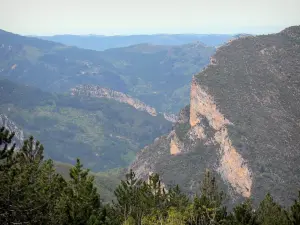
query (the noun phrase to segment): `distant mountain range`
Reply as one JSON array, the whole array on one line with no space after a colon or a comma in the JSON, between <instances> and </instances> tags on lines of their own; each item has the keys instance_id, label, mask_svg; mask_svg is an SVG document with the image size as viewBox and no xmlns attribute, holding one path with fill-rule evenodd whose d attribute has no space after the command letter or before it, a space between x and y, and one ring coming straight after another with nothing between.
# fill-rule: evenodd
<instances>
[{"instance_id":1,"label":"distant mountain range","mask_svg":"<svg viewBox=\"0 0 300 225\"><path fill-rule=\"evenodd\" d=\"M3 31L0 31L0 76L5 77L13 81L38 87L45 91L64 93L78 85L87 84L97 85L127 94L144 102L160 112L176 113L188 102L189 94L189 84L193 75L202 69L205 65L209 63L209 58L215 51L215 47L208 47L198 42L177 46L164 45L142 44L127 47L111 49L101 52L70 47L57 43L30 37L25 37Z\"/></svg>"},{"instance_id":2,"label":"distant mountain range","mask_svg":"<svg viewBox=\"0 0 300 225\"><path fill-rule=\"evenodd\" d=\"M64 44L70 46L75 46L81 48L101 51L113 48L127 47L132 45L148 43L154 45L182 45L191 43L196 42L200 42L205 45L213 47L221 45L231 39L235 35L223 34L154 34L152 35L120 35L114 36L92 35L65 35L43 36L33 36L42 39L52 41Z\"/></svg>"}]
</instances>

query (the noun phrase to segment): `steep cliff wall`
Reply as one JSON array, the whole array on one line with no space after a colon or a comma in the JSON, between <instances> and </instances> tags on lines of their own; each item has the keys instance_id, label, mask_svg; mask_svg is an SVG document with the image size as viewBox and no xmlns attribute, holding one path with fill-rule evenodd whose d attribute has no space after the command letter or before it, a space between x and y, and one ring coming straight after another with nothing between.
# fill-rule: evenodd
<instances>
[{"instance_id":1,"label":"steep cliff wall","mask_svg":"<svg viewBox=\"0 0 300 225\"><path fill-rule=\"evenodd\" d=\"M254 197L254 204L261 200L267 192L271 193L277 201L283 204L289 204L296 195L300 185L298 166L300 162L300 70L300 26L289 28L277 34L258 36L247 36L236 39L219 48L206 69L194 77L191 84L190 105L181 111L170 135L160 139L139 153L132 167L142 175L145 163L151 167L151 171L161 173L164 182L168 185L179 183L187 193L194 193L197 189L197 184L201 179L206 168L215 171L221 186L227 191L232 201L238 201L245 197Z\"/></svg>"},{"instance_id":2,"label":"steep cliff wall","mask_svg":"<svg viewBox=\"0 0 300 225\"><path fill-rule=\"evenodd\" d=\"M190 123L191 127L195 126L197 124L201 121L201 117L200 116L206 117L208 119L209 125L215 129L215 130L219 130L226 125L231 123L219 112L219 111L216 104L213 99L213 97L206 93L197 82L195 78L193 78L191 87L190 104Z\"/></svg>"},{"instance_id":3,"label":"steep cliff wall","mask_svg":"<svg viewBox=\"0 0 300 225\"><path fill-rule=\"evenodd\" d=\"M234 189L239 193L245 197L250 197L251 193L251 187L252 183L251 174L250 170L242 157L236 150L232 145L231 141L228 135L227 125L231 124L229 120L219 111L216 104L213 99L214 98L204 91L194 78L191 86L190 119L190 124L192 128L196 129L197 138L202 139L207 138L202 127L198 125L201 121L201 119L206 118L208 122L210 127L214 129L215 133L212 139L217 142L220 146L219 151L220 157L221 155L218 171L222 176L223 179L229 182Z\"/></svg>"}]
</instances>

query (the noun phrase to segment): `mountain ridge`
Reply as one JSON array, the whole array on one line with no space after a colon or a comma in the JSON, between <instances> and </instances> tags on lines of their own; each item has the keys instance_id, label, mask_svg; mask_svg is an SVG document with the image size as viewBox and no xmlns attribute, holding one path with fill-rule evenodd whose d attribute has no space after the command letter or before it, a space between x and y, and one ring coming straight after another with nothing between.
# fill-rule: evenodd
<instances>
[{"instance_id":1,"label":"mountain ridge","mask_svg":"<svg viewBox=\"0 0 300 225\"><path fill-rule=\"evenodd\" d=\"M152 116L157 116L158 114L162 114L166 120L170 121L171 122L176 122L176 116L173 114L161 113L156 111L156 109L146 104L138 99L132 98L132 97L121 92L119 92L106 88L100 86L92 85L79 85L69 91L71 91L71 95L82 96L87 96L91 97L102 98L113 99L119 102L128 104L129 105L140 111L142 111L146 112Z\"/></svg>"},{"instance_id":2,"label":"mountain ridge","mask_svg":"<svg viewBox=\"0 0 300 225\"><path fill-rule=\"evenodd\" d=\"M175 46L168 46L140 45L108 50L100 52L93 50L80 49L76 47L67 46L57 43L34 38L25 37L2 31L0 34L0 76L9 79L13 81L37 87L42 87L44 91L61 93L66 92L77 85L86 84L100 85L107 88L127 94L142 101L162 112L175 113L181 108L188 97L189 88L188 84L193 74L199 71L203 66L209 62L210 55L215 51L215 47L207 47L198 43Z\"/></svg>"},{"instance_id":3,"label":"mountain ridge","mask_svg":"<svg viewBox=\"0 0 300 225\"><path fill-rule=\"evenodd\" d=\"M230 39L234 35L228 34L163 34L141 35L118 35L114 36L82 35L65 35L43 36L34 36L44 40L49 40L57 42L71 46L75 46L86 49L91 49L101 51L112 48L118 48L133 45L144 43L156 44L161 45L181 45L195 41L199 41L203 43L208 46L217 46L222 44Z\"/></svg>"},{"instance_id":4,"label":"mountain ridge","mask_svg":"<svg viewBox=\"0 0 300 225\"><path fill-rule=\"evenodd\" d=\"M162 175L163 182L169 185L175 182L182 186L185 192L194 194L198 186L197 181L201 180L204 170L208 168L216 173L218 180L223 188L231 198L231 202L254 196L253 200L255 204L262 200L267 192L271 193L275 200L286 205L292 202L300 184L298 166L300 154L299 132L300 86L300 26L285 29L279 33L270 35L248 36L232 40L227 44L218 48L209 65L192 79L190 93L190 105L182 109L177 122L169 135L158 138L153 144L146 147L139 153L130 168L134 170L140 178L146 178L150 172L156 172Z\"/></svg>"}]
</instances>

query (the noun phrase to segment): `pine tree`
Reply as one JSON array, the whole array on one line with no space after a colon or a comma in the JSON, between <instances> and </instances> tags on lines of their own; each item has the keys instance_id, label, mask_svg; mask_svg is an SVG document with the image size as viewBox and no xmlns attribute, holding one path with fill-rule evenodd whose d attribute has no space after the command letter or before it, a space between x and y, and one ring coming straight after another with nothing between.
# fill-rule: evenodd
<instances>
[{"instance_id":1,"label":"pine tree","mask_svg":"<svg viewBox=\"0 0 300 225\"><path fill-rule=\"evenodd\" d=\"M85 170L79 159L77 159L77 163L74 167L70 169L70 181L68 181L66 187L62 191L61 197L58 202L55 209L57 214L56 220L58 224L64 225L91 224L100 224L100 214L101 210L100 197L94 185L94 177L89 175L89 170Z\"/></svg>"},{"instance_id":2,"label":"pine tree","mask_svg":"<svg viewBox=\"0 0 300 225\"><path fill-rule=\"evenodd\" d=\"M120 225L121 223L117 215L116 216L116 211L114 207L110 204L106 204L102 206L99 219L102 225Z\"/></svg>"},{"instance_id":3,"label":"pine tree","mask_svg":"<svg viewBox=\"0 0 300 225\"><path fill-rule=\"evenodd\" d=\"M153 174L149 176L148 183L150 194L148 197L151 202L151 206L156 208L160 211L164 210L166 208L168 199L168 195L165 188L162 184L160 178L158 174Z\"/></svg>"},{"instance_id":4,"label":"pine tree","mask_svg":"<svg viewBox=\"0 0 300 225\"><path fill-rule=\"evenodd\" d=\"M249 200L234 207L229 217L223 203L225 196L218 188L215 177L207 169L200 188L200 195L196 195L192 201L185 194L180 191L179 186L167 190L162 183L158 174L149 175L148 183L137 178L132 170L126 175L126 179L117 187L114 193L117 201L112 204L102 205L100 201L100 197L94 185L94 177L89 174L89 170L84 169L78 158L76 165L70 169L70 181L65 181L55 170L52 160L44 160L43 153L44 149L42 145L32 137L24 141L22 148L15 152L15 146L12 142L13 134L1 127L0 132L0 224L7 225L14 224L77 225L163 225L222 225L296 225L300 224L300 193L288 212L273 200L269 193L260 204L258 209L255 213Z\"/></svg>"},{"instance_id":5,"label":"pine tree","mask_svg":"<svg viewBox=\"0 0 300 225\"><path fill-rule=\"evenodd\" d=\"M23 162L28 164L33 163L38 164L42 163L43 159L43 154L44 148L42 144L38 141L35 141L32 135L31 137L30 135L29 139L25 140L21 149L18 155L20 161L24 161Z\"/></svg>"},{"instance_id":6,"label":"pine tree","mask_svg":"<svg viewBox=\"0 0 300 225\"><path fill-rule=\"evenodd\" d=\"M53 208L56 200L59 195L60 189L59 185L62 179L55 171L51 160L45 161L47 162L42 161L43 155L43 147L39 143L34 141L33 136L29 139L24 141L24 145L18 152L14 153L10 166L5 169L1 175L0 184L0 208L1 212L0 220L1 224L26 223L33 224L51 224L50 220L53 212Z\"/></svg>"},{"instance_id":7,"label":"pine tree","mask_svg":"<svg viewBox=\"0 0 300 225\"><path fill-rule=\"evenodd\" d=\"M239 225L258 225L258 223L256 220L256 215L252 207L252 205L250 199L248 199L244 202L234 207L233 211L228 220L226 224Z\"/></svg>"},{"instance_id":8,"label":"pine tree","mask_svg":"<svg viewBox=\"0 0 300 225\"><path fill-rule=\"evenodd\" d=\"M9 181L9 177L8 172L12 164L12 156L14 151L15 145L15 144L9 149L8 145L11 144L14 133L10 133L8 130L3 127L0 130L0 224L7 224L10 220L10 216L9 208L10 202L8 196L9 192L8 185Z\"/></svg>"},{"instance_id":9,"label":"pine tree","mask_svg":"<svg viewBox=\"0 0 300 225\"><path fill-rule=\"evenodd\" d=\"M149 209L148 215L151 217L148 217L156 220L161 223L166 219L169 201L168 193L166 189L162 183L158 174L151 174L148 179L148 183L145 186L144 192L146 197L146 203Z\"/></svg>"},{"instance_id":10,"label":"pine tree","mask_svg":"<svg viewBox=\"0 0 300 225\"><path fill-rule=\"evenodd\" d=\"M9 146L12 142L13 136L14 138L15 133L11 132L8 132L10 131L4 128L6 127L1 127L0 130L0 170L1 172L2 167L8 166L8 161L11 160L16 144L14 143L10 148Z\"/></svg>"},{"instance_id":11,"label":"pine tree","mask_svg":"<svg viewBox=\"0 0 300 225\"><path fill-rule=\"evenodd\" d=\"M207 169L205 175L200 187L200 196L196 196L193 201L193 204L189 208L189 220L191 224L203 225L210 224L212 225L221 224L226 220L227 215L226 208L222 204L225 198L225 196L223 192L219 190L214 176L212 176L210 171Z\"/></svg>"},{"instance_id":12,"label":"pine tree","mask_svg":"<svg viewBox=\"0 0 300 225\"><path fill-rule=\"evenodd\" d=\"M257 217L259 224L264 225L286 225L290 224L289 219L285 210L273 200L272 196L268 193L262 202L261 202L257 211Z\"/></svg>"},{"instance_id":13,"label":"pine tree","mask_svg":"<svg viewBox=\"0 0 300 225\"><path fill-rule=\"evenodd\" d=\"M294 225L299 225L300 223L300 192L299 190L298 199L293 202L295 203L291 206L290 213L291 223Z\"/></svg>"},{"instance_id":14,"label":"pine tree","mask_svg":"<svg viewBox=\"0 0 300 225\"><path fill-rule=\"evenodd\" d=\"M139 179L136 178L135 174L131 169L127 175L126 173L126 180L124 181L122 180L120 185L117 187L114 193L116 197L117 200L114 204L116 211L117 212L119 216L121 221L128 221L128 218L131 217L131 221L135 220L137 224L139 224L144 213L145 208L143 203L144 199L142 196L142 186L143 182Z\"/></svg>"},{"instance_id":15,"label":"pine tree","mask_svg":"<svg viewBox=\"0 0 300 225\"><path fill-rule=\"evenodd\" d=\"M188 205L189 203L189 200L187 196L183 193L181 191L178 185L174 186L176 187L170 189L168 193L168 207L178 208L176 209L181 210L183 210L183 212Z\"/></svg>"}]
</instances>

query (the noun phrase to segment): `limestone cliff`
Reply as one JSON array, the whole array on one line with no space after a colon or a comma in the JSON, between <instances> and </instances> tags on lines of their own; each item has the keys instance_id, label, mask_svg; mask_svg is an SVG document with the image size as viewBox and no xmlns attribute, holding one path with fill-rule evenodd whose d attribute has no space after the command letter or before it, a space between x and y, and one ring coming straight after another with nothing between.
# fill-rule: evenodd
<instances>
[{"instance_id":1,"label":"limestone cliff","mask_svg":"<svg viewBox=\"0 0 300 225\"><path fill-rule=\"evenodd\" d=\"M74 95L82 95L100 98L103 98L112 99L119 102L128 104L129 105L137 109L137 110L146 112L153 116L157 116L157 114L156 109L150 106L139 100L121 92L115 91L110 89L95 85L79 85L74 88L71 89L71 94ZM165 119L171 122L175 122L176 120L176 116L172 114L162 113Z\"/></svg>"},{"instance_id":2,"label":"limestone cliff","mask_svg":"<svg viewBox=\"0 0 300 225\"><path fill-rule=\"evenodd\" d=\"M220 161L218 170L224 180L225 180L239 193L245 197L250 197L251 193L251 189L252 183L251 174L250 170L241 155L237 152L235 148L232 144L230 139L228 135L227 125L231 124L229 120L219 111L216 104L213 99L214 98L204 91L194 78L193 78L191 89L190 116L190 124L192 128L196 129L197 139L205 139L206 136L202 127L198 125L204 117L206 118L210 126L215 132L213 140L219 144Z\"/></svg>"},{"instance_id":3,"label":"limestone cliff","mask_svg":"<svg viewBox=\"0 0 300 225\"><path fill-rule=\"evenodd\" d=\"M114 91L110 89L92 85L78 85L78 86L72 89L71 88L72 95L87 95L93 97L95 97L113 99L122 103L124 103L128 104L141 111L144 111L148 113L153 116L156 116L157 114L156 110L137 99L135 99L130 96L120 92Z\"/></svg>"},{"instance_id":4,"label":"limestone cliff","mask_svg":"<svg viewBox=\"0 0 300 225\"><path fill-rule=\"evenodd\" d=\"M226 190L232 201L238 201L246 197L254 197L254 203L259 202L269 191L281 204L288 204L292 202L292 196L296 196L300 183L298 166L300 162L300 78L300 26L288 28L277 34L257 36L242 36L231 41L217 50L210 63L205 69L193 78L190 93L190 104L181 111L171 133L156 140L154 144L147 147L139 153L132 167L140 177L145 177L149 171L160 173L165 184L170 185L177 183L187 192L192 194L196 192L198 184L207 168L214 171L222 187Z\"/></svg>"}]
</instances>

